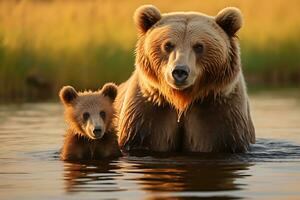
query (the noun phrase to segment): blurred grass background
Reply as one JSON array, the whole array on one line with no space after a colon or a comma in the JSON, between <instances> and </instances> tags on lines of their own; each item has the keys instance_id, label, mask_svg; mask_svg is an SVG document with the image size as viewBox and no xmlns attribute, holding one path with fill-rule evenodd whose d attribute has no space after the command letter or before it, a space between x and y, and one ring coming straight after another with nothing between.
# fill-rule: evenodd
<instances>
[{"instance_id":1,"label":"blurred grass background","mask_svg":"<svg viewBox=\"0 0 300 200\"><path fill-rule=\"evenodd\" d=\"M134 10L142 4L155 4L162 12L181 11L199 11L211 15L216 15L218 11L227 6L236 6L242 10L245 21L244 25L239 34L241 43L243 67L249 87L300 87L300 1L296 0L285 1L281 0L264 1L256 0L246 1L242 0L238 1L204 0L200 1L188 0L141 1L137 0L126 1L108 0L90 0L86 1L72 0L64 1L56 0L1 0L0 5L0 101L25 100L38 100L56 97L58 91L63 85L70 84L79 89L91 88L96 89L109 80L118 83L127 79L133 70L134 56L134 47L136 40L136 30L132 18Z\"/></svg>"}]
</instances>

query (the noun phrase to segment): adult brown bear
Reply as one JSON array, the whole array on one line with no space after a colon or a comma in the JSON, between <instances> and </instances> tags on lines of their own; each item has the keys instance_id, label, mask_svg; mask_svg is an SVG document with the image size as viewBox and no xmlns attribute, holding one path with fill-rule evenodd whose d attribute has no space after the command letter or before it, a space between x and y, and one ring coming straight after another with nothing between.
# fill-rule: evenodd
<instances>
[{"instance_id":1,"label":"adult brown bear","mask_svg":"<svg viewBox=\"0 0 300 200\"><path fill-rule=\"evenodd\" d=\"M134 18L139 34L136 50L135 70L131 77L124 83L120 85L117 98L117 124L119 135L119 143L122 149L130 151L137 149L170 152L176 151L189 152L244 152L249 149L250 143L255 143L255 132L249 110L249 106L240 59L239 45L236 34L242 25L242 17L240 11L236 8L229 7L222 10L214 17L196 12L179 12L163 14L155 7L151 5L145 5L136 10Z\"/></svg>"}]
</instances>

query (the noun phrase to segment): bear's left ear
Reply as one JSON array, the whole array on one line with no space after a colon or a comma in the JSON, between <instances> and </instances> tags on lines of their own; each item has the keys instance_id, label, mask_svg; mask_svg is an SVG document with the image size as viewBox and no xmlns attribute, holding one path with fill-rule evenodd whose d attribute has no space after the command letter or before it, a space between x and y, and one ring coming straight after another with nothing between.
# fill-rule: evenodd
<instances>
[{"instance_id":1,"label":"bear's left ear","mask_svg":"<svg viewBox=\"0 0 300 200\"><path fill-rule=\"evenodd\" d=\"M160 12L155 6L151 5L143 5L136 10L134 14L134 20L138 30L141 35L145 34L153 25L161 19L161 15Z\"/></svg>"},{"instance_id":2,"label":"bear's left ear","mask_svg":"<svg viewBox=\"0 0 300 200\"><path fill-rule=\"evenodd\" d=\"M77 91L71 86L64 86L61 90L60 89L59 96L62 102L66 105L72 105L72 103L78 96Z\"/></svg>"},{"instance_id":3,"label":"bear's left ear","mask_svg":"<svg viewBox=\"0 0 300 200\"><path fill-rule=\"evenodd\" d=\"M235 35L236 33L242 26L243 21L241 12L238 8L232 7L227 7L220 11L215 18L216 23L231 37Z\"/></svg>"},{"instance_id":4,"label":"bear's left ear","mask_svg":"<svg viewBox=\"0 0 300 200\"><path fill-rule=\"evenodd\" d=\"M113 103L117 95L117 85L116 85L113 83L107 83L102 87L101 92L104 96L105 96L109 97L112 101Z\"/></svg>"}]
</instances>

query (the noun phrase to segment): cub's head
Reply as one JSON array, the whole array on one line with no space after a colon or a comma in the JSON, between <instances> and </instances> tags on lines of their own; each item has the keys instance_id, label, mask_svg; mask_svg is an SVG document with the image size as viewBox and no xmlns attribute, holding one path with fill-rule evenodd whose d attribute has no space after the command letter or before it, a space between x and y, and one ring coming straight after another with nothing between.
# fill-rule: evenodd
<instances>
[{"instance_id":1,"label":"cub's head","mask_svg":"<svg viewBox=\"0 0 300 200\"><path fill-rule=\"evenodd\" d=\"M75 129L77 134L87 137L91 139L98 139L102 138L104 134L111 128L111 121L113 117L114 113L113 103L116 97L117 93L117 85L110 83L106 83L101 90L95 92L87 91L81 93L76 91L73 87L69 86L64 86L60 91L59 95L61 100L65 107L65 112L67 120L71 128Z\"/></svg>"},{"instance_id":2,"label":"cub's head","mask_svg":"<svg viewBox=\"0 0 300 200\"><path fill-rule=\"evenodd\" d=\"M136 67L143 81L148 87L160 92L162 96L179 110L183 110L194 100L205 96L211 93L217 94L228 90L235 81L240 70L240 62L238 42L235 35L242 25L242 16L240 11L236 8L229 7L222 10L215 16L208 16L204 14L195 12L179 12L163 14L155 7L151 5L145 5L137 9L134 15L134 19L139 33L139 38L136 51L137 55L136 60Z\"/></svg>"}]
</instances>

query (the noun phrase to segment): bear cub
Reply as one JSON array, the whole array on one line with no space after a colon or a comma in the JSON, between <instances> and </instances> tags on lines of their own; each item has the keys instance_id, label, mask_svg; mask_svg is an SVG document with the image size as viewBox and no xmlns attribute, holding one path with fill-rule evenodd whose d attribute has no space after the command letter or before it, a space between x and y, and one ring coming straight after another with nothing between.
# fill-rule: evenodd
<instances>
[{"instance_id":1,"label":"bear cub","mask_svg":"<svg viewBox=\"0 0 300 200\"><path fill-rule=\"evenodd\" d=\"M66 132L63 147L61 153L61 160L97 160L105 158L112 158L122 156L118 145L116 132L112 122L115 113L113 104L117 94L117 86L112 83L106 83L101 90L92 92L92 91L77 92L72 86L64 86L60 91L59 96L65 108L65 117L68 124L68 129Z\"/></svg>"}]
</instances>

